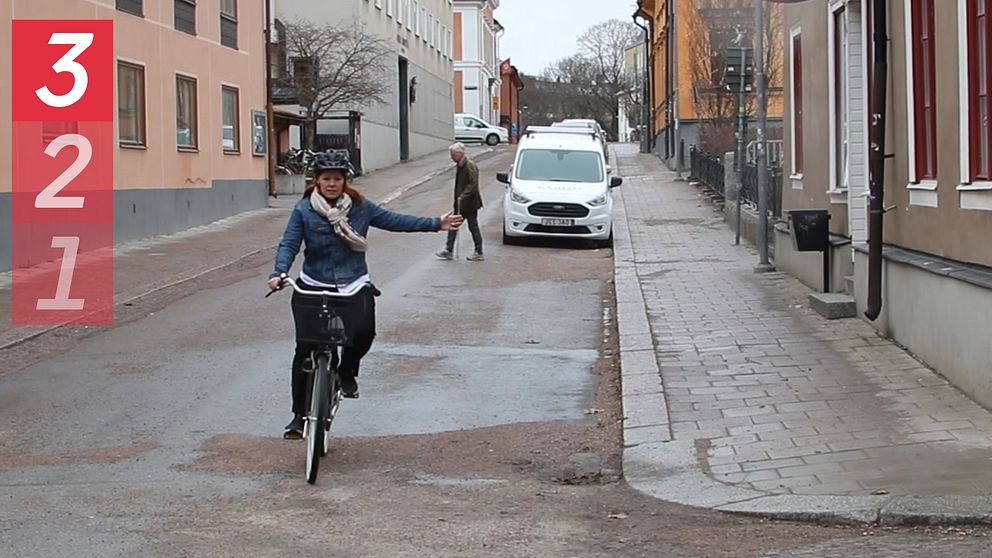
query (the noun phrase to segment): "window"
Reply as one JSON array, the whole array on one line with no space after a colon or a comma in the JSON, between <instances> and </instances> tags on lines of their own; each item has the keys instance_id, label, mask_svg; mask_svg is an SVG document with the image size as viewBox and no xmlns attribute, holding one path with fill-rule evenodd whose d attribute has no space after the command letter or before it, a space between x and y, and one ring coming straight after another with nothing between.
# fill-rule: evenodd
<instances>
[{"instance_id":1,"label":"window","mask_svg":"<svg viewBox=\"0 0 992 558\"><path fill-rule=\"evenodd\" d=\"M830 186L834 190L845 190L848 186L849 157L848 142L848 105L847 101L848 85L847 65L848 37L846 26L846 9L842 6L832 14L832 24L831 47L832 68L831 105L833 116L831 124L832 132L832 138L831 149L833 157L833 165L831 169L832 180Z\"/></svg>"},{"instance_id":2,"label":"window","mask_svg":"<svg viewBox=\"0 0 992 558\"><path fill-rule=\"evenodd\" d=\"M177 99L176 128L177 146L181 149L197 149L198 145L197 122L197 83L195 78L183 76L177 76Z\"/></svg>"},{"instance_id":3,"label":"window","mask_svg":"<svg viewBox=\"0 0 992 558\"><path fill-rule=\"evenodd\" d=\"M430 27L428 27L428 17L426 8L421 8L420 21L421 31L420 35L425 43L428 41L428 34L430 30Z\"/></svg>"},{"instance_id":4,"label":"window","mask_svg":"<svg viewBox=\"0 0 992 558\"><path fill-rule=\"evenodd\" d=\"M237 88L226 86L222 86L222 112L223 116L222 133L222 147L225 152L236 153L240 151L239 108L239 92Z\"/></svg>"},{"instance_id":5,"label":"window","mask_svg":"<svg viewBox=\"0 0 992 558\"><path fill-rule=\"evenodd\" d=\"M146 146L145 119L144 67L119 61L118 66L118 119L119 139L120 145L133 146Z\"/></svg>"},{"instance_id":6,"label":"window","mask_svg":"<svg viewBox=\"0 0 992 558\"><path fill-rule=\"evenodd\" d=\"M414 27L414 23L416 16L416 11L415 2L411 0L403 0L405 4L407 10L406 19L406 26L407 30L412 30Z\"/></svg>"},{"instance_id":7,"label":"window","mask_svg":"<svg viewBox=\"0 0 992 558\"><path fill-rule=\"evenodd\" d=\"M143 17L143 4L142 0L116 0L116 8L121 11L127 12L140 17Z\"/></svg>"},{"instance_id":8,"label":"window","mask_svg":"<svg viewBox=\"0 0 992 558\"><path fill-rule=\"evenodd\" d=\"M428 26L427 30L428 40L429 44L433 47L435 42L435 21L432 14L428 16Z\"/></svg>"},{"instance_id":9,"label":"window","mask_svg":"<svg viewBox=\"0 0 992 558\"><path fill-rule=\"evenodd\" d=\"M414 20L414 30L417 37L421 36L422 27L421 20L421 11L419 6L419 2L415 0L413 3L413 13L411 19Z\"/></svg>"},{"instance_id":10,"label":"window","mask_svg":"<svg viewBox=\"0 0 992 558\"><path fill-rule=\"evenodd\" d=\"M937 174L936 90L934 44L934 0L911 0L912 31L910 35L912 44L912 78L914 138L915 182L923 179L936 180Z\"/></svg>"},{"instance_id":11,"label":"window","mask_svg":"<svg viewBox=\"0 0 992 558\"><path fill-rule=\"evenodd\" d=\"M992 126L989 121L992 116L992 97L989 92L992 73L992 57L989 52L992 35L992 18L989 14L989 0L968 0L968 48L969 134L970 175L972 180L992 181Z\"/></svg>"},{"instance_id":12,"label":"window","mask_svg":"<svg viewBox=\"0 0 992 558\"><path fill-rule=\"evenodd\" d=\"M237 0L221 0L221 7L220 11L221 19L221 44L229 48L238 49L238 30L237 7Z\"/></svg>"},{"instance_id":13,"label":"window","mask_svg":"<svg viewBox=\"0 0 992 558\"><path fill-rule=\"evenodd\" d=\"M178 30L192 35L196 35L196 5L195 0L174 0L174 27Z\"/></svg>"},{"instance_id":14,"label":"window","mask_svg":"<svg viewBox=\"0 0 992 558\"><path fill-rule=\"evenodd\" d=\"M803 175L803 96L802 47L801 32L797 29L792 33L791 50L791 67L792 79L791 83L792 89L791 93L792 141L792 147L793 175Z\"/></svg>"},{"instance_id":15,"label":"window","mask_svg":"<svg viewBox=\"0 0 992 558\"><path fill-rule=\"evenodd\" d=\"M374 2L374 6L377 8L381 10L382 8L382 0L375 0Z\"/></svg>"},{"instance_id":16,"label":"window","mask_svg":"<svg viewBox=\"0 0 992 558\"><path fill-rule=\"evenodd\" d=\"M394 12L394 6L395 0L386 0L386 13L387 17L392 17Z\"/></svg>"},{"instance_id":17,"label":"window","mask_svg":"<svg viewBox=\"0 0 992 558\"><path fill-rule=\"evenodd\" d=\"M407 10L407 0L397 0L396 20L398 25L402 27L405 17Z\"/></svg>"},{"instance_id":18,"label":"window","mask_svg":"<svg viewBox=\"0 0 992 558\"><path fill-rule=\"evenodd\" d=\"M530 149L521 151L516 169L515 178L522 180L533 180L595 183L604 181L604 172L601 154L593 151L579 151L548 149Z\"/></svg>"}]
</instances>

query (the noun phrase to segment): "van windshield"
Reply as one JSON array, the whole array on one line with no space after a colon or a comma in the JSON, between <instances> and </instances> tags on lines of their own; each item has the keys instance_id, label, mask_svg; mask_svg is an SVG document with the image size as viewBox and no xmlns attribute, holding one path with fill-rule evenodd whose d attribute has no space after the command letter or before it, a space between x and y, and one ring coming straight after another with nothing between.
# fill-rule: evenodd
<instances>
[{"instance_id":1,"label":"van windshield","mask_svg":"<svg viewBox=\"0 0 992 558\"><path fill-rule=\"evenodd\" d=\"M532 180L597 183L603 180L603 169L600 154L589 151L576 151L556 149L527 149L521 152L517 163L515 178L523 180Z\"/></svg>"}]
</instances>

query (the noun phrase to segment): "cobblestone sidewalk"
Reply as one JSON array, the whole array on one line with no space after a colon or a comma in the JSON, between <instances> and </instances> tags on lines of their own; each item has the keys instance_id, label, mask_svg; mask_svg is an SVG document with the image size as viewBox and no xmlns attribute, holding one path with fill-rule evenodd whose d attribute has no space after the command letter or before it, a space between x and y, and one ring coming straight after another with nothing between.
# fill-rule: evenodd
<instances>
[{"instance_id":1,"label":"cobblestone sidewalk","mask_svg":"<svg viewBox=\"0 0 992 558\"><path fill-rule=\"evenodd\" d=\"M711 480L735 488L770 494L863 496L878 495L987 495L992 489L992 414L963 395L945 380L858 318L828 321L811 312L804 301L809 289L784 273L753 274L757 256L751 247L733 246L733 235L718 213L696 188L678 180L652 156L640 155L630 145L617 148L621 173L627 178L621 188L637 280L642 293L663 393L653 395L657 406L666 406L671 439L695 446L699 469ZM651 415L639 409L652 397L625 389L625 414Z\"/></svg>"}]
</instances>

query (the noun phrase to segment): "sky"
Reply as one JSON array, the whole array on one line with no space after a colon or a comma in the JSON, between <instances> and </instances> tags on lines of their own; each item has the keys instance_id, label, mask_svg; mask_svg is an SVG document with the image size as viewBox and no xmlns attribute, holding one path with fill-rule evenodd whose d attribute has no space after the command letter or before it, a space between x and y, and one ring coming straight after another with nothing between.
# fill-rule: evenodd
<instances>
[{"instance_id":1,"label":"sky","mask_svg":"<svg viewBox=\"0 0 992 558\"><path fill-rule=\"evenodd\" d=\"M538 74L549 64L577 52L576 40L586 29L600 22L615 18L632 23L631 16L636 8L636 0L500 0L500 6L495 12L495 17L506 29L500 44L501 59L510 58L512 63L521 73Z\"/></svg>"}]
</instances>

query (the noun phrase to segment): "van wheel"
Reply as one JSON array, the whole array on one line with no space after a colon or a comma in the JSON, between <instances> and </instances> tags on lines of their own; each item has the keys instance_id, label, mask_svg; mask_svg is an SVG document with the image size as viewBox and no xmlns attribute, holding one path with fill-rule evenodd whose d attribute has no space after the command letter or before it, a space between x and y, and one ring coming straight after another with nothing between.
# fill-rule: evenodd
<instances>
[{"instance_id":1,"label":"van wheel","mask_svg":"<svg viewBox=\"0 0 992 558\"><path fill-rule=\"evenodd\" d=\"M595 248L601 248L605 249L608 248L612 248L614 243L614 237L612 229L610 235L607 239L594 241Z\"/></svg>"},{"instance_id":2,"label":"van wheel","mask_svg":"<svg viewBox=\"0 0 992 558\"><path fill-rule=\"evenodd\" d=\"M505 245L511 246L515 245L519 245L519 239L511 236L507 235L506 231L505 224L503 225L502 240L502 244Z\"/></svg>"},{"instance_id":3,"label":"van wheel","mask_svg":"<svg viewBox=\"0 0 992 558\"><path fill-rule=\"evenodd\" d=\"M495 146L499 144L499 139L498 135L494 134L491 134L487 136L485 143L490 146Z\"/></svg>"}]
</instances>

